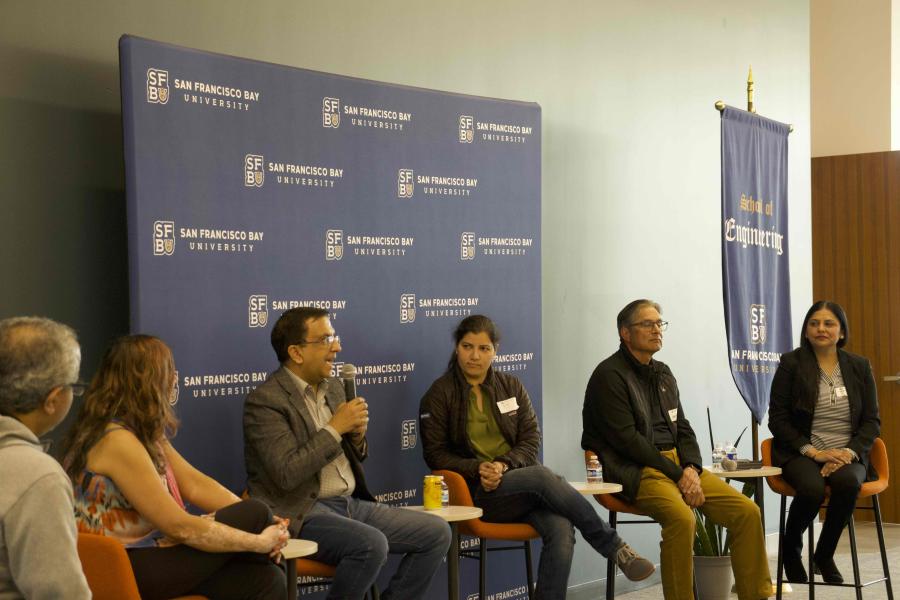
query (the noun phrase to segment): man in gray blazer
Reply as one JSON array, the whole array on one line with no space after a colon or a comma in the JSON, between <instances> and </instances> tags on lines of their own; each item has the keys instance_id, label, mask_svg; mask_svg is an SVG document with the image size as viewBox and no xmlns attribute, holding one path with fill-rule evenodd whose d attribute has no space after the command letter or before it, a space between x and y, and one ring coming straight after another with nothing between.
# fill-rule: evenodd
<instances>
[{"instance_id":1,"label":"man in gray blazer","mask_svg":"<svg viewBox=\"0 0 900 600\"><path fill-rule=\"evenodd\" d=\"M368 408L363 398L346 399L342 384L331 376L334 360L341 347L326 310L301 306L284 312L272 329L271 342L281 366L266 381L249 394L245 402L243 422L249 495L267 503L276 514L291 518L291 535L318 542L319 552L311 558L336 566L336 573L327 598L361 598L376 580L389 552L405 554L382 599L424 599L432 577L449 548L450 533L448 524L438 517L378 504L367 489L361 464L367 455Z\"/></svg>"}]
</instances>

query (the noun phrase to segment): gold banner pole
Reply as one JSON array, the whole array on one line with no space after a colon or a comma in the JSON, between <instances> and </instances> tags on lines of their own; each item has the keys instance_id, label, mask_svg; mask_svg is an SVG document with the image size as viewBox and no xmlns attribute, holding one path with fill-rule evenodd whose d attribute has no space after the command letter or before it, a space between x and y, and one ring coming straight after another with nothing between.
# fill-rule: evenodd
<instances>
[{"instance_id":1,"label":"gold banner pole","mask_svg":"<svg viewBox=\"0 0 900 600\"><path fill-rule=\"evenodd\" d=\"M754 91L754 85L752 69L752 64L749 68L746 91L747 91L747 111L754 114L757 113L754 103L753 97ZM717 100L714 104L715 109L720 112L724 111L724 110L727 105L721 100ZM794 132L794 128L792 124L788 124L789 132L790 133Z\"/></svg>"},{"instance_id":2,"label":"gold banner pole","mask_svg":"<svg viewBox=\"0 0 900 600\"><path fill-rule=\"evenodd\" d=\"M752 68L752 64L749 69L747 81L747 111L751 113L756 113L754 107L753 96L754 86Z\"/></svg>"}]
</instances>

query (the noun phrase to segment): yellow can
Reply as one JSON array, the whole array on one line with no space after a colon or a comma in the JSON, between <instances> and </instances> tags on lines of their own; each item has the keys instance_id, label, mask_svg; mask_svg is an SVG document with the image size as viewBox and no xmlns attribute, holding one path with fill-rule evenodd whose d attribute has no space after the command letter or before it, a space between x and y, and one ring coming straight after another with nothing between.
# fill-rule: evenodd
<instances>
[{"instance_id":1,"label":"yellow can","mask_svg":"<svg viewBox=\"0 0 900 600\"><path fill-rule=\"evenodd\" d=\"M437 510L442 507L441 496L442 489L441 484L442 477L433 475L425 475L423 485L423 496L424 508L427 510Z\"/></svg>"}]
</instances>

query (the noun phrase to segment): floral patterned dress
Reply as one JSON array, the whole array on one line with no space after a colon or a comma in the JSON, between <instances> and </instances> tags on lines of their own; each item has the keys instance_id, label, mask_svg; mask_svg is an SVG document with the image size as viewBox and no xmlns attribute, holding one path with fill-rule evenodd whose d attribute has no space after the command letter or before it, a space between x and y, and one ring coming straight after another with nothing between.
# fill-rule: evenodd
<instances>
[{"instance_id":1,"label":"floral patterned dress","mask_svg":"<svg viewBox=\"0 0 900 600\"><path fill-rule=\"evenodd\" d=\"M164 534L135 510L112 479L85 468L73 483L75 514L78 532L109 536L118 539L128 548L172 545L177 543L166 538ZM164 473L159 475L160 484L184 510L184 504L171 466L166 461Z\"/></svg>"}]
</instances>

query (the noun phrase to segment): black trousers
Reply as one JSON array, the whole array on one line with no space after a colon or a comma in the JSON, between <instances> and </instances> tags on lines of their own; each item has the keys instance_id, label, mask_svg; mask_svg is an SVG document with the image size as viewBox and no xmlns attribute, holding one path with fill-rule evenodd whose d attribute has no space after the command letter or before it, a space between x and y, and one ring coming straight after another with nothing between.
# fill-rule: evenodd
<instances>
[{"instance_id":1,"label":"black trousers","mask_svg":"<svg viewBox=\"0 0 900 600\"><path fill-rule=\"evenodd\" d=\"M845 465L830 475L827 479L822 477L820 471L823 465L805 456L796 456L782 466L782 478L796 490L796 495L791 504L782 543L785 552L798 558L803 546L803 534L816 516L824 500L826 482L831 489L826 516L815 552L816 559L826 561L832 558L843 530L852 515L861 486L866 476L866 469L861 463L855 462Z\"/></svg>"},{"instance_id":2,"label":"black trousers","mask_svg":"<svg viewBox=\"0 0 900 600\"><path fill-rule=\"evenodd\" d=\"M216 600L261 600L266 599L283 600L286 596L285 576L281 568L274 564L267 555L249 552L233 553L212 553L199 550L182 544L174 546L129 549L128 554L143 600L162 600L182 595L197 594ZM272 523L272 513L265 504L253 499L242 501L219 510L215 515L215 520L235 528L257 534Z\"/></svg>"}]
</instances>

